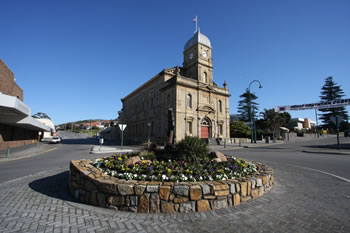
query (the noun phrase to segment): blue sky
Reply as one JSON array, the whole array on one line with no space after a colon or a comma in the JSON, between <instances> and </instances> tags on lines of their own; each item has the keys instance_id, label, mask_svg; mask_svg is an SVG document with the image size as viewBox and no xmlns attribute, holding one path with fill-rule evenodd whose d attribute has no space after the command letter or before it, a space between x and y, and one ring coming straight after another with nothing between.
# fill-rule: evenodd
<instances>
[{"instance_id":1,"label":"blue sky","mask_svg":"<svg viewBox=\"0 0 350 233\"><path fill-rule=\"evenodd\" d=\"M2 0L0 10L0 57L15 74L16 81L24 91L24 103L31 107L33 114L37 112L46 112L53 120L55 124L92 118L115 119L122 105L120 99L165 68L183 64L183 48L187 40L192 37L195 27L192 21L197 14L201 32L211 40L214 71L214 81L221 86L226 81L231 94L230 101L230 113L236 113L239 98L252 80L259 79L264 87L260 90L255 83L250 87L259 98L260 110L277 106L317 102L326 77L333 76L349 99L350 80L350 1L344 0L315 1L307 0L273 1L267 0L215 1L103 1L36 1ZM293 117L308 117L315 118L314 111L290 112Z\"/></svg>"}]
</instances>

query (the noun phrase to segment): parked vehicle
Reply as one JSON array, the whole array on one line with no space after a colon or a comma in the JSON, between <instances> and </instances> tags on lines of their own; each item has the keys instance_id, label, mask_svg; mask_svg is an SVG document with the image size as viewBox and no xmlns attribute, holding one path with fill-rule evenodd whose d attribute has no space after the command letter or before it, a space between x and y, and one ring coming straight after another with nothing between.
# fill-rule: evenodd
<instances>
[{"instance_id":1,"label":"parked vehicle","mask_svg":"<svg viewBox=\"0 0 350 233\"><path fill-rule=\"evenodd\" d=\"M62 143L62 138L58 136L56 136L52 138L49 142L51 144L52 144Z\"/></svg>"},{"instance_id":2,"label":"parked vehicle","mask_svg":"<svg viewBox=\"0 0 350 233\"><path fill-rule=\"evenodd\" d=\"M350 136L350 130L345 130L344 133L344 137L346 137Z\"/></svg>"}]
</instances>

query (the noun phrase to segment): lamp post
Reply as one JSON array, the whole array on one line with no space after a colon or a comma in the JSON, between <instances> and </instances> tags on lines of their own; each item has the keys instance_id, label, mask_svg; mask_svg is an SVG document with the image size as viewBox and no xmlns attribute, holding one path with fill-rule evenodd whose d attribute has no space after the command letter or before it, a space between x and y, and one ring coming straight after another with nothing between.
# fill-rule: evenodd
<instances>
[{"instance_id":1,"label":"lamp post","mask_svg":"<svg viewBox=\"0 0 350 233\"><path fill-rule=\"evenodd\" d=\"M123 133L124 129L123 122L123 116L122 118L123 114L122 115L123 111L118 111L119 117L120 117L120 121L119 125L121 132L121 150L123 150Z\"/></svg>"},{"instance_id":2,"label":"lamp post","mask_svg":"<svg viewBox=\"0 0 350 233\"><path fill-rule=\"evenodd\" d=\"M254 133L255 135L255 130L253 128L252 116L251 99L251 93L250 88L252 84L252 83L257 82L259 83L259 88L262 88L262 86L259 80L255 80L251 81L248 87L249 101L249 105L248 103L249 107L250 117L251 135L251 143L254 143L252 142L255 141L256 144L256 135L254 140L253 140L253 135Z\"/></svg>"}]
</instances>

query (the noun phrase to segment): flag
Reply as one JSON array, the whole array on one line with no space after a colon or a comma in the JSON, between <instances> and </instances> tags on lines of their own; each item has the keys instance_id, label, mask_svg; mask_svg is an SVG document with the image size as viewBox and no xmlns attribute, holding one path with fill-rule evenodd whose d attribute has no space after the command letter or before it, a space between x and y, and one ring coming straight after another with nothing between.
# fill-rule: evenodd
<instances>
[{"instance_id":1,"label":"flag","mask_svg":"<svg viewBox=\"0 0 350 233\"><path fill-rule=\"evenodd\" d=\"M193 20L193 22L197 22L197 15Z\"/></svg>"}]
</instances>

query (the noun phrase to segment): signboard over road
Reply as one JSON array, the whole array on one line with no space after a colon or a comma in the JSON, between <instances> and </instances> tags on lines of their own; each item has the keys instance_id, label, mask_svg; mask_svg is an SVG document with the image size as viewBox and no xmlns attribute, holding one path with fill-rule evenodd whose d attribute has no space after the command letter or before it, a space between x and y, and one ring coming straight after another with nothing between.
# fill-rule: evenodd
<instances>
[{"instance_id":1,"label":"signboard over road","mask_svg":"<svg viewBox=\"0 0 350 233\"><path fill-rule=\"evenodd\" d=\"M284 106L279 106L275 107L275 112L291 111L298 110L317 109L332 108L343 107L347 105L350 105L350 99L342 99L340 100L328 101L315 103L309 104L294 105Z\"/></svg>"}]
</instances>

